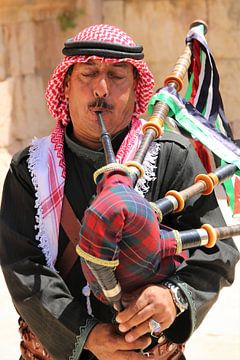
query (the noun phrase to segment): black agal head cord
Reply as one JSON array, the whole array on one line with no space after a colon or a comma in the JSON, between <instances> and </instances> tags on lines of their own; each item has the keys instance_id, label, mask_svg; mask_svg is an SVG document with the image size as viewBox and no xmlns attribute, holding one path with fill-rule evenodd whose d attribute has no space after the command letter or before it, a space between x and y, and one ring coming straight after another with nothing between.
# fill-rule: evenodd
<instances>
[{"instance_id":1,"label":"black agal head cord","mask_svg":"<svg viewBox=\"0 0 240 360\"><path fill-rule=\"evenodd\" d=\"M129 46L113 43L97 41L90 41L86 40L82 41L74 41L72 37L64 43L64 47L62 53L67 56L84 55L94 55L102 57L122 59L120 58L130 58L134 59L139 60L143 59L144 55L142 51L143 51L143 47L140 45L133 46Z\"/></svg>"}]
</instances>

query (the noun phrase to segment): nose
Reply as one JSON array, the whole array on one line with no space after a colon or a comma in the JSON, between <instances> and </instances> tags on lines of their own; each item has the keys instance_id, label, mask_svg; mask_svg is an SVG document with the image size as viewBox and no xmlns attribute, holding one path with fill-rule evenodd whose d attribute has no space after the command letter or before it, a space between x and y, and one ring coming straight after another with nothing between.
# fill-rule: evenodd
<instances>
[{"instance_id":1,"label":"nose","mask_svg":"<svg viewBox=\"0 0 240 360\"><path fill-rule=\"evenodd\" d=\"M94 95L97 99L99 97L102 98L106 98L109 94L109 90L107 81L105 77L101 77L100 79L97 79L94 87Z\"/></svg>"}]
</instances>

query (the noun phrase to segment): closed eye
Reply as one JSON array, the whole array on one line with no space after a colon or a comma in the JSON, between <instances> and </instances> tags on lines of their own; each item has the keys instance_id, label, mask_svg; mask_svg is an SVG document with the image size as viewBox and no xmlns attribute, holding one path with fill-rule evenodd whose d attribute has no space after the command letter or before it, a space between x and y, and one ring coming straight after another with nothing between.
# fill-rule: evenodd
<instances>
[{"instance_id":1,"label":"closed eye","mask_svg":"<svg viewBox=\"0 0 240 360\"><path fill-rule=\"evenodd\" d=\"M109 78L116 79L118 80L119 78L119 80L124 78L124 75L121 75L113 72L109 72L108 74Z\"/></svg>"},{"instance_id":2,"label":"closed eye","mask_svg":"<svg viewBox=\"0 0 240 360\"><path fill-rule=\"evenodd\" d=\"M82 73L82 76L87 77L93 77L97 75L97 72L91 72L89 73Z\"/></svg>"}]
</instances>

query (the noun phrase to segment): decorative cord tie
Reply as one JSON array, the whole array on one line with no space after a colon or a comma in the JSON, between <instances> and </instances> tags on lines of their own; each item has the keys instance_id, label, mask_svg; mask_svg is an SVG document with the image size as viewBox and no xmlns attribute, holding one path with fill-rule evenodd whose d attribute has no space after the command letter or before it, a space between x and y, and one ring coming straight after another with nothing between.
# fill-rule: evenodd
<instances>
[{"instance_id":1,"label":"decorative cord tie","mask_svg":"<svg viewBox=\"0 0 240 360\"><path fill-rule=\"evenodd\" d=\"M87 261L91 262L94 264L100 265L106 267L114 268L118 266L119 264L119 260L105 260L98 257L96 257L90 254L85 251L78 245L76 247L76 251L79 256L83 258Z\"/></svg>"},{"instance_id":2,"label":"decorative cord tie","mask_svg":"<svg viewBox=\"0 0 240 360\"><path fill-rule=\"evenodd\" d=\"M119 170L124 172L125 173L129 176L130 176L130 171L128 167L127 166L116 163L110 163L100 168L94 172L93 177L95 183L97 184L98 181L97 180L98 177L103 174L106 173L113 171L119 171Z\"/></svg>"},{"instance_id":3,"label":"decorative cord tie","mask_svg":"<svg viewBox=\"0 0 240 360\"><path fill-rule=\"evenodd\" d=\"M130 173L139 172L139 178L143 178L145 174L145 172L143 167L139 162L132 160L127 161L124 165L128 168L128 171L130 171ZM135 169L134 171L132 168L133 166Z\"/></svg>"},{"instance_id":4,"label":"decorative cord tie","mask_svg":"<svg viewBox=\"0 0 240 360\"><path fill-rule=\"evenodd\" d=\"M149 202L150 205L157 215L159 223L160 223L162 222L163 216L162 212L158 206L153 202Z\"/></svg>"}]
</instances>

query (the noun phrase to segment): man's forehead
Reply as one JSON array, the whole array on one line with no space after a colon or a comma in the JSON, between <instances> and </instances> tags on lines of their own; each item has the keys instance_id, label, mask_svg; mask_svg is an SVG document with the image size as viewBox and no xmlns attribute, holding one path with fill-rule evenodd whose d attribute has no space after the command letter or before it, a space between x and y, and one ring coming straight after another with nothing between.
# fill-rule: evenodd
<instances>
[{"instance_id":1,"label":"man's forehead","mask_svg":"<svg viewBox=\"0 0 240 360\"><path fill-rule=\"evenodd\" d=\"M90 59L86 62L75 64L82 67L85 66L90 67L94 66L97 67L101 67L103 66L107 68L113 68L111 67L118 68L132 68L132 65L126 62L103 62L99 59Z\"/></svg>"}]
</instances>

